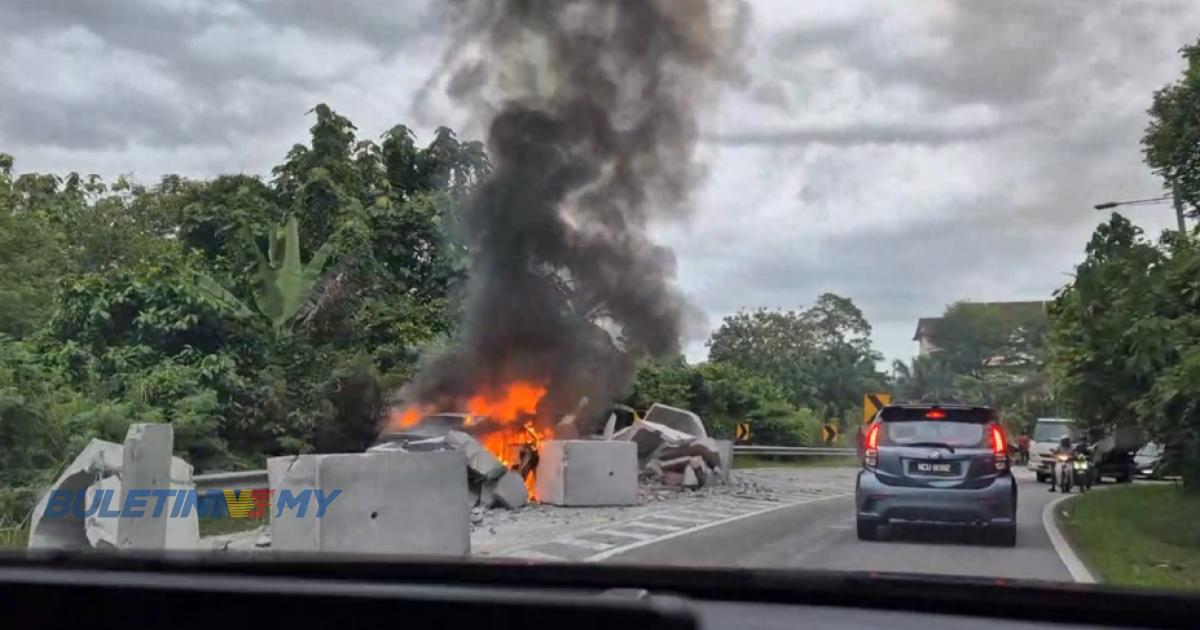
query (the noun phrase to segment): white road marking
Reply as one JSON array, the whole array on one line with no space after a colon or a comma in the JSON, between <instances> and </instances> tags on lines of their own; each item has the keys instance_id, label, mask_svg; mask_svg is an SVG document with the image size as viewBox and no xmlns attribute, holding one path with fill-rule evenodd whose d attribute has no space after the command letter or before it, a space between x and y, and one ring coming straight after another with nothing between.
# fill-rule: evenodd
<instances>
[{"instance_id":1,"label":"white road marking","mask_svg":"<svg viewBox=\"0 0 1200 630\"><path fill-rule=\"evenodd\" d=\"M671 532L679 530L682 526L663 525L663 524L645 522L645 521L638 520L627 523L630 525L635 525L639 527L650 529L658 529L656 530Z\"/></svg>"},{"instance_id":2,"label":"white road marking","mask_svg":"<svg viewBox=\"0 0 1200 630\"><path fill-rule=\"evenodd\" d=\"M563 561L567 559L560 556L541 552L528 548L523 548L507 554L504 557L523 559Z\"/></svg>"},{"instance_id":3,"label":"white road marking","mask_svg":"<svg viewBox=\"0 0 1200 630\"><path fill-rule=\"evenodd\" d=\"M690 534L695 532L788 507L838 498L852 495L849 493L819 497L792 503L776 504L771 507L701 524L679 531L613 548L583 559L584 562L598 562L631 550L659 542Z\"/></svg>"},{"instance_id":4,"label":"white road marking","mask_svg":"<svg viewBox=\"0 0 1200 630\"><path fill-rule=\"evenodd\" d=\"M1059 557L1074 580L1079 583L1093 584L1097 582L1093 575L1075 553L1057 526L1055 516L1055 509L1058 504L1076 495L1067 494L1059 497L1047 503L1043 509L1042 516L1043 525Z\"/></svg>"},{"instance_id":5,"label":"white road marking","mask_svg":"<svg viewBox=\"0 0 1200 630\"><path fill-rule=\"evenodd\" d=\"M560 543L590 549L594 551L604 551L615 546L614 544L581 539L569 536L553 538L550 542Z\"/></svg>"},{"instance_id":6,"label":"white road marking","mask_svg":"<svg viewBox=\"0 0 1200 630\"><path fill-rule=\"evenodd\" d=\"M622 530L618 526L610 528L593 530L588 533L603 534L632 538L640 540L651 540L658 539L659 535L630 532Z\"/></svg>"},{"instance_id":7,"label":"white road marking","mask_svg":"<svg viewBox=\"0 0 1200 630\"><path fill-rule=\"evenodd\" d=\"M688 526L694 525L700 523L708 522L708 518L702 519L685 517L681 516L675 516L670 513L662 513L658 514L649 515L645 518L650 518L675 521Z\"/></svg>"}]
</instances>

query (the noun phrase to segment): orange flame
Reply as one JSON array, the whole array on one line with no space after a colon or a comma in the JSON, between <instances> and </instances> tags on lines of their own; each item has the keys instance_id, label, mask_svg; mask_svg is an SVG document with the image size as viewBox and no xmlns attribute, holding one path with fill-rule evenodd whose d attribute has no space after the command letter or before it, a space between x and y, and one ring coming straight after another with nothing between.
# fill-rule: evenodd
<instances>
[{"instance_id":1,"label":"orange flame","mask_svg":"<svg viewBox=\"0 0 1200 630\"><path fill-rule=\"evenodd\" d=\"M411 406L401 410L393 410L390 415L389 428L393 431L412 427L418 423L426 414L423 410L415 406Z\"/></svg>"},{"instance_id":2,"label":"orange flame","mask_svg":"<svg viewBox=\"0 0 1200 630\"><path fill-rule=\"evenodd\" d=\"M528 445L540 452L540 442L553 436L549 428L536 428L533 418L537 413L537 406L548 391L545 387L528 382L518 381L504 387L499 396L478 394L466 400L465 411L471 415L464 424L464 429L475 432L475 438L509 469L517 467L520 447ZM389 429L397 431L414 426L428 414L435 413L433 409L415 405L391 412ZM531 470L525 477L525 484L531 498L536 500L535 475Z\"/></svg>"},{"instance_id":3,"label":"orange flame","mask_svg":"<svg viewBox=\"0 0 1200 630\"><path fill-rule=\"evenodd\" d=\"M522 416L535 414L537 406L546 393L546 388L526 382L516 382L506 387L503 396L494 399L483 395L477 395L467 400L467 411L473 415L486 417L495 422L508 423L516 421Z\"/></svg>"}]
</instances>

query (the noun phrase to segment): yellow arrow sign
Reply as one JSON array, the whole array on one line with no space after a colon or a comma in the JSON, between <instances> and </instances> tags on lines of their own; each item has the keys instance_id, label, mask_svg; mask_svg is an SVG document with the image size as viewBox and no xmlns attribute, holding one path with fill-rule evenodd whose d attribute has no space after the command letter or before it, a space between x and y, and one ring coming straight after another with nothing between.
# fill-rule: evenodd
<instances>
[{"instance_id":1,"label":"yellow arrow sign","mask_svg":"<svg viewBox=\"0 0 1200 630\"><path fill-rule=\"evenodd\" d=\"M862 423L867 423L871 422L879 411L890 403L891 399L891 395L886 393L873 393L871 394L866 394L864 398Z\"/></svg>"},{"instance_id":2,"label":"yellow arrow sign","mask_svg":"<svg viewBox=\"0 0 1200 630\"><path fill-rule=\"evenodd\" d=\"M751 436L751 426L749 422L741 422L736 425L735 432L735 441L740 442L744 442L749 440Z\"/></svg>"},{"instance_id":3,"label":"yellow arrow sign","mask_svg":"<svg viewBox=\"0 0 1200 630\"><path fill-rule=\"evenodd\" d=\"M833 424L826 424L822 426L822 439L827 444L834 442L837 438L839 432L837 426Z\"/></svg>"}]
</instances>

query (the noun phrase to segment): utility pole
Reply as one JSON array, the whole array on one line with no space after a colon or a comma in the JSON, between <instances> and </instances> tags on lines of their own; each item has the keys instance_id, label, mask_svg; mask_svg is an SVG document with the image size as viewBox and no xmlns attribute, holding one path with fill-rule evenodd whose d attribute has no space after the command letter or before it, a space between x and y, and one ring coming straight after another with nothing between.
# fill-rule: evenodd
<instances>
[{"instance_id":1,"label":"utility pole","mask_svg":"<svg viewBox=\"0 0 1200 630\"><path fill-rule=\"evenodd\" d=\"M1179 190L1178 184L1173 184L1172 189L1172 198L1179 231L1182 234L1186 234L1186 226L1184 218L1184 213L1183 202Z\"/></svg>"}]
</instances>

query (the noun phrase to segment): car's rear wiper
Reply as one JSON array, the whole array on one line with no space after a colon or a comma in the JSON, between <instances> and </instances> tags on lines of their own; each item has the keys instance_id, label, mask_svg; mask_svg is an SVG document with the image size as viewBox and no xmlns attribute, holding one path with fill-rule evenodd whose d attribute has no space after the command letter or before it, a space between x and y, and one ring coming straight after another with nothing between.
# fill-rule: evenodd
<instances>
[{"instance_id":1,"label":"car's rear wiper","mask_svg":"<svg viewBox=\"0 0 1200 630\"><path fill-rule=\"evenodd\" d=\"M947 449L950 453L954 453L955 451L954 447L948 443L940 442L916 442L905 444L902 446L917 447L934 447Z\"/></svg>"}]
</instances>

